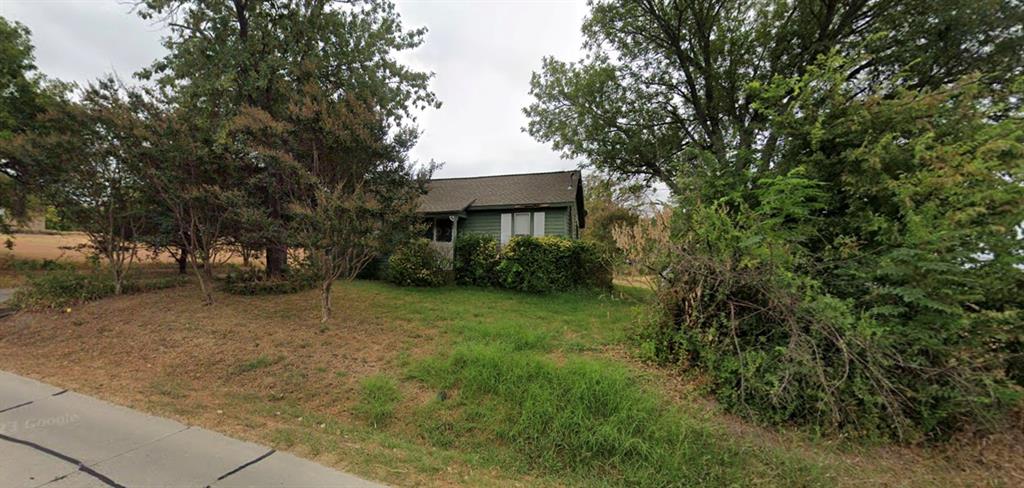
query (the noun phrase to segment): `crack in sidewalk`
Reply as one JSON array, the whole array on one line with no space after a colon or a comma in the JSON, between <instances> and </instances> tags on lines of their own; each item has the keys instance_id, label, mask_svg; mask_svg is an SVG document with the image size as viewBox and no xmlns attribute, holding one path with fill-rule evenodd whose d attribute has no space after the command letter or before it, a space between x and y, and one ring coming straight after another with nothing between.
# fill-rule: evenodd
<instances>
[{"instance_id":1,"label":"crack in sidewalk","mask_svg":"<svg viewBox=\"0 0 1024 488\"><path fill-rule=\"evenodd\" d=\"M87 474L93 477L112 488L126 488L102 474L97 472L77 459L67 455L33 442L8 436L4 434L0 433L0 440L4 440L13 443L23 445L57 458L68 463L76 466L78 470ZM44 483L42 486L46 485L67 477L67 474Z\"/></svg>"},{"instance_id":2,"label":"crack in sidewalk","mask_svg":"<svg viewBox=\"0 0 1024 488\"><path fill-rule=\"evenodd\" d=\"M247 462L218 477L214 482L222 481L230 476L239 472L246 468L255 464L265 459L276 452L276 449L272 449L267 452L250 461ZM204 488L211 488L211 485L208 485Z\"/></svg>"}]
</instances>

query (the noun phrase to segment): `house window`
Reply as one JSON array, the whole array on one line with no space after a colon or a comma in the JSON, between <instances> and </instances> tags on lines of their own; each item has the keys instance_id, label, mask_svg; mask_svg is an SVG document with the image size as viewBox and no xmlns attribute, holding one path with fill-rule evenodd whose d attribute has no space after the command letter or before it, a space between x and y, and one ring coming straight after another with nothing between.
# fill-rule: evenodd
<instances>
[{"instance_id":1,"label":"house window","mask_svg":"<svg viewBox=\"0 0 1024 488\"><path fill-rule=\"evenodd\" d=\"M532 235L531 220L531 213L527 212L520 213L515 213L513 220L513 235Z\"/></svg>"},{"instance_id":2,"label":"house window","mask_svg":"<svg viewBox=\"0 0 1024 488\"><path fill-rule=\"evenodd\" d=\"M435 219L435 241L442 242L452 242L453 226L453 222L449 218Z\"/></svg>"}]
</instances>

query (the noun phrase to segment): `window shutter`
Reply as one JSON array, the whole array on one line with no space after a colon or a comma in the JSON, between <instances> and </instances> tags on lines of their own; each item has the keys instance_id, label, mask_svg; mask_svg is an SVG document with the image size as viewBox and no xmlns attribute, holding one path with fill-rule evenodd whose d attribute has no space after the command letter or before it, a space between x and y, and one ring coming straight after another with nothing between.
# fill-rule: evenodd
<instances>
[{"instance_id":1,"label":"window shutter","mask_svg":"<svg viewBox=\"0 0 1024 488\"><path fill-rule=\"evenodd\" d=\"M512 213L502 213L500 220L500 243L504 244L508 242L511 236L512 232Z\"/></svg>"},{"instance_id":2,"label":"window shutter","mask_svg":"<svg viewBox=\"0 0 1024 488\"><path fill-rule=\"evenodd\" d=\"M533 215L533 236L538 237L545 235L545 212L535 212Z\"/></svg>"}]
</instances>

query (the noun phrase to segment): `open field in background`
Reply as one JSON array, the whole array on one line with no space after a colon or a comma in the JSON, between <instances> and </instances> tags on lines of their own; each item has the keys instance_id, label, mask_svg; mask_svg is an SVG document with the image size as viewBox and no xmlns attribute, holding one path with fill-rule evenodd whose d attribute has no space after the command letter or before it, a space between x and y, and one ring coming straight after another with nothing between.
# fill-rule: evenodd
<instances>
[{"instance_id":1,"label":"open field in background","mask_svg":"<svg viewBox=\"0 0 1024 488\"><path fill-rule=\"evenodd\" d=\"M28 278L44 272L48 261L54 261L61 265L68 265L78 268L85 268L89 266L88 253L73 249L87 242L86 234L77 232L52 233L18 233L8 236L14 244L12 249L0 245L0 288L12 288L24 285ZM154 254L142 248L133 264L134 277L164 276L177 271L168 265L176 261L166 253ZM227 254L217 259L218 263L228 263L241 264L241 258L235 255Z\"/></svg>"},{"instance_id":2,"label":"open field in background","mask_svg":"<svg viewBox=\"0 0 1024 488\"><path fill-rule=\"evenodd\" d=\"M335 287L336 319L324 326L319 323L315 290L282 296L245 297L217 294L215 306L202 306L195 285L103 300L74 307L70 313L24 312L0 321L0 368L154 413L273 446L367 477L402 486L499 486L656 485L670 478L686 485L1019 486L1024 479L1024 439L1019 430L982 441L962 440L942 448L874 447L814 437L800 432L763 429L726 414L701 393L698 380L683 380L674 372L633 360L628 342L629 327L642 290L621 287L612 295L572 294L541 296L474 288L411 289L358 280Z\"/></svg>"},{"instance_id":3,"label":"open field in background","mask_svg":"<svg viewBox=\"0 0 1024 488\"><path fill-rule=\"evenodd\" d=\"M67 232L63 233L45 233L35 234L17 233L9 236L14 245L13 249L0 248L0 260L7 260L13 258L29 260L57 260L71 262L82 263L86 262L86 254L68 249L86 243L88 238L84 234L76 232Z\"/></svg>"}]
</instances>

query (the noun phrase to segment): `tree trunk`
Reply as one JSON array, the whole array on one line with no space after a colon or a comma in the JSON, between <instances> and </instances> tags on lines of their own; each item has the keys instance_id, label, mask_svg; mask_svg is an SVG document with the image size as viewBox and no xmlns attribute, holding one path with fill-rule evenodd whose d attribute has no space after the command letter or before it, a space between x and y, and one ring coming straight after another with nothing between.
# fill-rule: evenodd
<instances>
[{"instance_id":1,"label":"tree trunk","mask_svg":"<svg viewBox=\"0 0 1024 488\"><path fill-rule=\"evenodd\" d=\"M277 278L282 277L287 267L287 249L283 246L272 245L266 248L266 274L268 278Z\"/></svg>"},{"instance_id":2,"label":"tree trunk","mask_svg":"<svg viewBox=\"0 0 1024 488\"><path fill-rule=\"evenodd\" d=\"M211 290L212 282L211 275L209 271L211 268L208 262L197 263L193 254L193 258L189 260L197 277L203 297L204 305L212 305L213 303L212 288Z\"/></svg>"},{"instance_id":3,"label":"tree trunk","mask_svg":"<svg viewBox=\"0 0 1024 488\"><path fill-rule=\"evenodd\" d=\"M325 323L329 320L331 311L331 292L333 281L327 281L321 285L321 311L322 313L321 322Z\"/></svg>"},{"instance_id":4,"label":"tree trunk","mask_svg":"<svg viewBox=\"0 0 1024 488\"><path fill-rule=\"evenodd\" d=\"M180 247L179 250L179 254L176 258L178 269L179 274L183 275L187 273L188 255L187 247Z\"/></svg>"}]
</instances>

